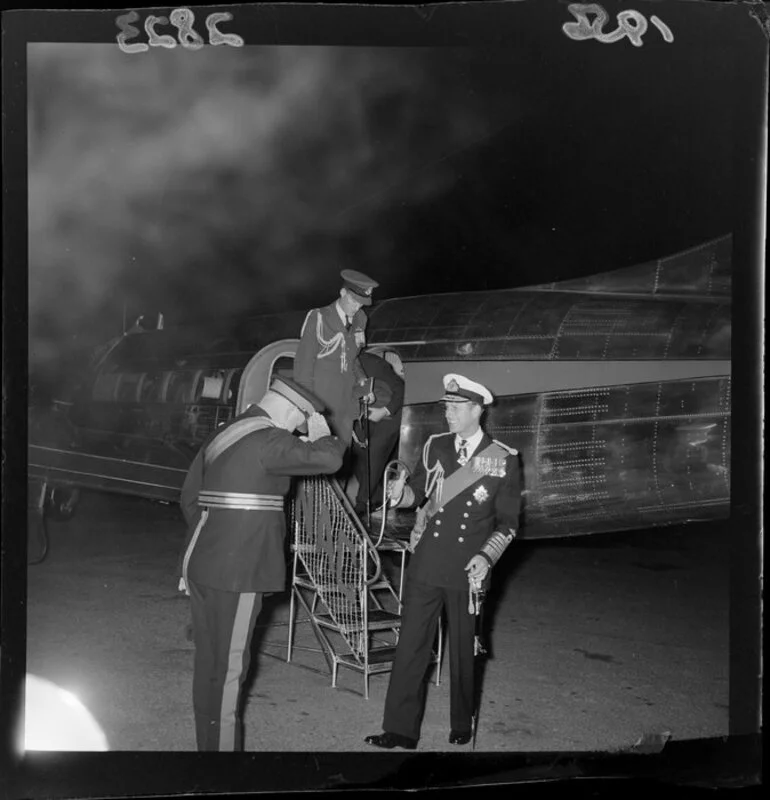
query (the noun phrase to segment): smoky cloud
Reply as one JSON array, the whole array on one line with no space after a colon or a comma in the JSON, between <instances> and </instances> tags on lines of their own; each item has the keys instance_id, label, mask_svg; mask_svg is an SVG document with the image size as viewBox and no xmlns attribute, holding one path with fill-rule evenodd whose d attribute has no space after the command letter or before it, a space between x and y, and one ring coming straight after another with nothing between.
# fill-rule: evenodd
<instances>
[{"instance_id":1,"label":"smoky cloud","mask_svg":"<svg viewBox=\"0 0 770 800\"><path fill-rule=\"evenodd\" d=\"M347 265L377 275L384 287L401 268L389 220L393 214L426 204L450 190L456 178L450 157L487 139L519 114L508 80L489 84L490 67L473 61L467 51L304 47L207 48L195 52L157 48L142 54L127 55L111 44L34 44L28 52L30 357L34 366L52 362L61 355L62 342L75 336L97 340L120 332L122 312L163 311L168 321L307 307L336 295L339 269Z\"/></svg>"}]
</instances>

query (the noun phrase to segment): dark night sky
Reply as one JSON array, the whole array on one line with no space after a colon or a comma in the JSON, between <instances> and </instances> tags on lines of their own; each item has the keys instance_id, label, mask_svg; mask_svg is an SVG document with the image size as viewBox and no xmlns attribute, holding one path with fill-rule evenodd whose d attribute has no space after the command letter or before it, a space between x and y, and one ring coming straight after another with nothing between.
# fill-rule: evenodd
<instances>
[{"instance_id":1,"label":"dark night sky","mask_svg":"<svg viewBox=\"0 0 770 800\"><path fill-rule=\"evenodd\" d=\"M734 230L736 201L733 173L749 96L742 57L746 36L762 37L755 21L709 2L606 2L610 30L624 7L660 16L675 34L669 44L651 24L638 48L626 39L610 44L569 39L560 26L574 19L563 2L512 4L507 26L468 47L403 47L394 33L383 47L219 47L196 52L158 49L128 57L106 35L99 44L35 44L29 51L30 360L33 366L60 360L62 343L75 337L97 339L119 332L124 301L132 314L162 309L168 322L307 307L334 299L340 267L357 267L381 281L379 296L522 286L604 271L669 255ZM441 11L424 30L442 31ZM453 41L440 35L429 44Z\"/></svg>"}]
</instances>

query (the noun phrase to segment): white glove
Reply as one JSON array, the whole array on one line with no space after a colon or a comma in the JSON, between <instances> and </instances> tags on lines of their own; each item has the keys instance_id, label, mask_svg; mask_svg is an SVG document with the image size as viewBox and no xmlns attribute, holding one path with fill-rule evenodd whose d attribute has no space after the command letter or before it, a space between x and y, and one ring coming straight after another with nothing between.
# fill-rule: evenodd
<instances>
[{"instance_id":1,"label":"white glove","mask_svg":"<svg viewBox=\"0 0 770 800\"><path fill-rule=\"evenodd\" d=\"M376 423L384 419L389 416L389 412L387 408L384 407L380 408L370 408L368 412L368 416L369 420Z\"/></svg>"},{"instance_id":2,"label":"white glove","mask_svg":"<svg viewBox=\"0 0 770 800\"><path fill-rule=\"evenodd\" d=\"M480 590L489 570L489 564L483 556L479 555L474 555L464 568L468 573L468 579L472 589L478 591Z\"/></svg>"},{"instance_id":3,"label":"white glove","mask_svg":"<svg viewBox=\"0 0 770 800\"><path fill-rule=\"evenodd\" d=\"M184 577L180 577L178 586L178 590L184 592L188 597L190 594L185 581Z\"/></svg>"},{"instance_id":4,"label":"white glove","mask_svg":"<svg viewBox=\"0 0 770 800\"><path fill-rule=\"evenodd\" d=\"M308 437L311 442L314 442L322 437L329 436L331 432L327 422L323 415L315 411L307 420Z\"/></svg>"},{"instance_id":5,"label":"white glove","mask_svg":"<svg viewBox=\"0 0 770 800\"><path fill-rule=\"evenodd\" d=\"M391 506L396 505L403 495L406 481L406 470L401 470L397 478L388 483L387 491L387 495L390 502Z\"/></svg>"},{"instance_id":6,"label":"white glove","mask_svg":"<svg viewBox=\"0 0 770 800\"><path fill-rule=\"evenodd\" d=\"M409 546L408 548L410 552L414 553L414 552L422 537L422 532L418 532L413 529L410 534Z\"/></svg>"}]
</instances>

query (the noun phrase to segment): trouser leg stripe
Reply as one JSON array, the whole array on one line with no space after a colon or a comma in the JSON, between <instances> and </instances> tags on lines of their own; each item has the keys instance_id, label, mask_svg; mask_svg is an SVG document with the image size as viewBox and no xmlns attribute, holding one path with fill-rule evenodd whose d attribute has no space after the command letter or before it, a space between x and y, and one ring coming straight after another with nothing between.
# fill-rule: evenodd
<instances>
[{"instance_id":1,"label":"trouser leg stripe","mask_svg":"<svg viewBox=\"0 0 770 800\"><path fill-rule=\"evenodd\" d=\"M234 750L237 724L237 707L244 662L244 657L248 657L246 646L249 640L252 615L256 597L256 593L241 593L239 598L230 641L227 671L223 688L220 715L220 733L219 750Z\"/></svg>"}]
</instances>

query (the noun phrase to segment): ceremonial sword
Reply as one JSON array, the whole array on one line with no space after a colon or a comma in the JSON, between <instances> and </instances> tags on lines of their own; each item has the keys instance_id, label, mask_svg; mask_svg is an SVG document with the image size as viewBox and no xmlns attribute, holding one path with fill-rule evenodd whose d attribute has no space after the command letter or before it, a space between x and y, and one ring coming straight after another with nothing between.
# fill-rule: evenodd
<instances>
[{"instance_id":1,"label":"ceremonial sword","mask_svg":"<svg viewBox=\"0 0 770 800\"><path fill-rule=\"evenodd\" d=\"M481 682L479 672L479 665L481 657L485 656L487 652L482 640L483 618L483 607L486 591L479 589L474 589L471 584L469 595L469 613L475 614L474 649L474 680L472 726L472 750L475 750L481 694Z\"/></svg>"}]
</instances>

